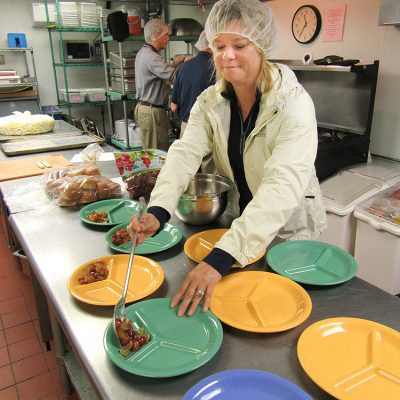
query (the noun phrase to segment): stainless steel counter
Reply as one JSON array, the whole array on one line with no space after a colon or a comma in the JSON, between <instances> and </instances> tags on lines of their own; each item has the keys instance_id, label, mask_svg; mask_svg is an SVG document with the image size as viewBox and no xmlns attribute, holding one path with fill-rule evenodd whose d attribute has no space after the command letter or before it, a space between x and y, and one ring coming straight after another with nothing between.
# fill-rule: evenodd
<instances>
[{"instance_id":1,"label":"stainless steel counter","mask_svg":"<svg viewBox=\"0 0 400 400\"><path fill-rule=\"evenodd\" d=\"M343 284L329 287L305 287L312 299L313 307L311 315L303 324L289 331L271 334L258 334L240 331L224 325L224 336L222 345L216 356L202 367L190 373L178 377L163 379L152 379L133 375L119 369L108 358L103 348L103 334L113 314L113 308L88 305L75 300L67 290L67 282L70 275L78 266L94 258L111 254L105 241L105 229L92 227L80 221L77 209L62 208L57 205L52 205L43 210L24 211L10 215L10 223L31 263L38 280L41 284L72 347L100 399L122 399L151 400L163 398L168 399L180 399L187 390L198 381L212 374L223 370L243 368L262 370L277 374L300 386L315 399L333 399L308 378L299 363L296 351L297 340L305 328L318 320L340 316L371 319L400 331L400 300L357 278ZM150 297L171 297L176 291L184 276L196 264L189 260L183 251L184 240L197 231L224 226L224 220L209 226L195 227L183 224L174 217L172 221L182 229L184 237L180 244L164 252L152 255L151 258L160 263L165 272L165 280L161 288ZM264 259L257 264L250 266L244 270L262 270L267 268ZM7 183L7 190L11 190L12 183ZM5 184L1 183L0 187L3 191ZM16 186L22 182L13 181Z\"/></svg>"}]
</instances>

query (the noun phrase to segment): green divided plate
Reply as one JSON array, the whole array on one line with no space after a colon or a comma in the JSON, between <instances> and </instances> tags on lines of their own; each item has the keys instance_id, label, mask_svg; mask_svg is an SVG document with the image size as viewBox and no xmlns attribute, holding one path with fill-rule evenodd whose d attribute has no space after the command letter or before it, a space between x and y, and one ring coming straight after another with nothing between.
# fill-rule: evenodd
<instances>
[{"instance_id":1,"label":"green divided plate","mask_svg":"<svg viewBox=\"0 0 400 400\"><path fill-rule=\"evenodd\" d=\"M223 337L223 330L221 324L215 315L211 311L203 312L199 307L192 317L185 316L177 317L177 308L170 308L171 298L159 298L138 302L126 308L126 315L132 322L134 328L144 327L145 331L151 335L150 341L137 352L132 352L125 358L119 352L120 346L112 327L112 320L107 326L103 340L104 348L111 361L124 370L137 375L157 378L177 376L195 370L209 361L218 351L221 345Z\"/></svg>"},{"instance_id":2,"label":"green divided plate","mask_svg":"<svg viewBox=\"0 0 400 400\"><path fill-rule=\"evenodd\" d=\"M129 222L132 216L137 213L139 205L137 201L125 199L107 199L88 204L80 210L80 219L86 223L93 225L102 226L112 226L120 224L124 222ZM104 211L108 212L110 223L103 223L93 222L87 219L88 215L94 211L98 212L100 211Z\"/></svg>"},{"instance_id":3,"label":"green divided plate","mask_svg":"<svg viewBox=\"0 0 400 400\"><path fill-rule=\"evenodd\" d=\"M270 267L279 274L301 283L316 285L332 285L342 283L349 280L355 276L358 270L358 265L355 259L347 252L335 246L323 242L302 240L292 241L279 244L271 248L267 253L266 259Z\"/></svg>"},{"instance_id":4,"label":"green divided plate","mask_svg":"<svg viewBox=\"0 0 400 400\"><path fill-rule=\"evenodd\" d=\"M182 232L179 228L172 224L166 222L164 229L155 236L147 238L145 240L142 244L138 245L135 251L135 254L143 255L157 253L168 249L174 246L182 240ZM122 245L113 244L110 237L117 231L122 229L126 229L128 222L114 227L106 233L106 241L109 247L117 252L130 254L132 243L132 241Z\"/></svg>"}]
</instances>

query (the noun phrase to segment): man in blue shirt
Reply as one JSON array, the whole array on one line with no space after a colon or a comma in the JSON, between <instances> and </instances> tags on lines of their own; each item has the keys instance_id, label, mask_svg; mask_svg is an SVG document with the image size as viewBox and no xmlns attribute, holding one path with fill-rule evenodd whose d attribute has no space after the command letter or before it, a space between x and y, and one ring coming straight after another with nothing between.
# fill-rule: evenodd
<instances>
[{"instance_id":1,"label":"man in blue shirt","mask_svg":"<svg viewBox=\"0 0 400 400\"><path fill-rule=\"evenodd\" d=\"M204 30L200 35L195 47L199 50L198 54L193 58L187 61L177 70L176 79L174 84L171 102L171 108L172 112L177 112L182 121L180 137L182 137L187 122L190 114L190 111L197 98L206 88L215 83L215 76L211 50L208 44Z\"/></svg>"}]
</instances>

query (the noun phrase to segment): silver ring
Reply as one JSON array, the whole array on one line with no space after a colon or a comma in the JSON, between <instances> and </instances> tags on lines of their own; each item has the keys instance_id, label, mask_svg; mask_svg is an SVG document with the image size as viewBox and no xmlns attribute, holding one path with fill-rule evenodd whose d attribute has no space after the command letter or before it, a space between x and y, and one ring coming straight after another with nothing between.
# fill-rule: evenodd
<instances>
[{"instance_id":1,"label":"silver ring","mask_svg":"<svg viewBox=\"0 0 400 400\"><path fill-rule=\"evenodd\" d=\"M196 291L195 295L199 297L203 297L205 293L205 291L201 289L198 288Z\"/></svg>"}]
</instances>

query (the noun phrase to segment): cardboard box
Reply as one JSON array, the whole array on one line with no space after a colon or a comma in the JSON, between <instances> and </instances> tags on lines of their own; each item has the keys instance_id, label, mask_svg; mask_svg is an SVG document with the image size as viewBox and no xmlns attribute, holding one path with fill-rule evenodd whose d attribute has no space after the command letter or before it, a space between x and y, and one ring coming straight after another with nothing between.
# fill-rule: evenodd
<instances>
[{"instance_id":1,"label":"cardboard box","mask_svg":"<svg viewBox=\"0 0 400 400\"><path fill-rule=\"evenodd\" d=\"M4 92L4 91L0 93L0 98L11 98L30 97L35 97L36 95L35 91L31 88L30 88L16 92L8 92L10 93Z\"/></svg>"}]
</instances>

